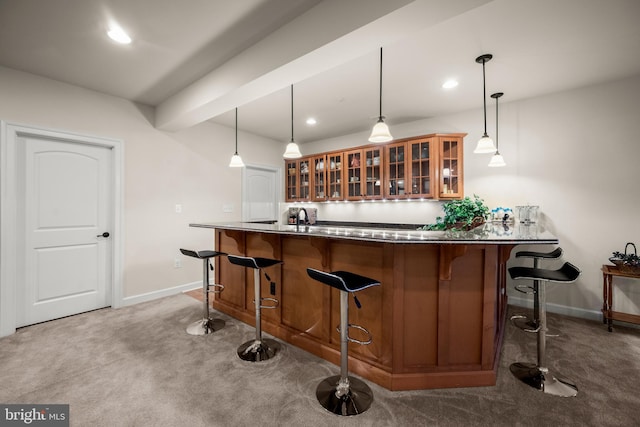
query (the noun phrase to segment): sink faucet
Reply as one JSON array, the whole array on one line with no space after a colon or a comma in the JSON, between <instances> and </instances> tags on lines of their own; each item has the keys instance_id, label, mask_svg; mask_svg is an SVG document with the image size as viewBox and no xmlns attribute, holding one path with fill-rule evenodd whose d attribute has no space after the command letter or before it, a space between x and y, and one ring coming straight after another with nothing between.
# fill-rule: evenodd
<instances>
[{"instance_id":1,"label":"sink faucet","mask_svg":"<svg viewBox=\"0 0 640 427\"><path fill-rule=\"evenodd\" d=\"M303 211L304 213L304 223L302 224L307 224L308 222L308 213L305 208L300 208L296 216L296 231L299 231L300 219L300 215Z\"/></svg>"}]
</instances>

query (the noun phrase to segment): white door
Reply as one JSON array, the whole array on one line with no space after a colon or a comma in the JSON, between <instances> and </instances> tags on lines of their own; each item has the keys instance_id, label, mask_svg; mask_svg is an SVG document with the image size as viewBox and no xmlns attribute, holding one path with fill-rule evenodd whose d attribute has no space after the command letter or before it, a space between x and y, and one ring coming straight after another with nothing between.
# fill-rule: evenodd
<instances>
[{"instance_id":1,"label":"white door","mask_svg":"<svg viewBox=\"0 0 640 427\"><path fill-rule=\"evenodd\" d=\"M256 221L273 221L277 220L278 214L278 198L279 196L277 183L279 182L278 175L278 169L262 166L256 166L248 165L244 167L243 176L243 204L242 208L243 216L243 221L247 222Z\"/></svg>"},{"instance_id":2,"label":"white door","mask_svg":"<svg viewBox=\"0 0 640 427\"><path fill-rule=\"evenodd\" d=\"M108 306L111 302L112 268L112 224L112 164L111 148L40 136L22 136L18 144L18 188L23 190L24 198L18 201L18 230L24 230L23 248L18 248L18 278L16 323L18 327Z\"/></svg>"}]
</instances>

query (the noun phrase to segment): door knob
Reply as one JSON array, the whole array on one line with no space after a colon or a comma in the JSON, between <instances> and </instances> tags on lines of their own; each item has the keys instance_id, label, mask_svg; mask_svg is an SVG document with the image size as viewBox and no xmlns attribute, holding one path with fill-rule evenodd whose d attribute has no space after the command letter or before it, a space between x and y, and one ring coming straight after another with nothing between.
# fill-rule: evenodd
<instances>
[{"instance_id":1,"label":"door knob","mask_svg":"<svg viewBox=\"0 0 640 427\"><path fill-rule=\"evenodd\" d=\"M109 232L105 232L96 236L98 237L102 237L106 238L110 236L110 233Z\"/></svg>"}]
</instances>

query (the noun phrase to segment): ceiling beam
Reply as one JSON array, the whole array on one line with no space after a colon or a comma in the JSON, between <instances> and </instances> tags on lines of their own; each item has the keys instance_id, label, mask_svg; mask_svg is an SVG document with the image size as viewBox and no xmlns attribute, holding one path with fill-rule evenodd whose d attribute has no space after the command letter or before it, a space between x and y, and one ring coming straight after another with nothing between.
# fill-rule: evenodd
<instances>
[{"instance_id":1,"label":"ceiling beam","mask_svg":"<svg viewBox=\"0 0 640 427\"><path fill-rule=\"evenodd\" d=\"M431 26L486 3L490 0L458 0L454 3L447 0L326 0L285 25L207 75L166 100L157 107L155 124L160 130L175 131L190 127L353 59L407 36L415 31Z\"/></svg>"}]
</instances>

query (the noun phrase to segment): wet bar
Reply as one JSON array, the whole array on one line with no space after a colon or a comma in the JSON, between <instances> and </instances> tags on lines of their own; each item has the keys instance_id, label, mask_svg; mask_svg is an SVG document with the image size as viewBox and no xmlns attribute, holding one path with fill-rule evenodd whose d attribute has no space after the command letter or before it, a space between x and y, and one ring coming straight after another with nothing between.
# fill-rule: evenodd
<instances>
[{"instance_id":1,"label":"wet bar","mask_svg":"<svg viewBox=\"0 0 640 427\"><path fill-rule=\"evenodd\" d=\"M279 259L284 263L266 269L275 287L262 276L261 295L271 294L281 302L275 310L264 310L262 325L265 332L338 365L340 361L340 334L335 330L340 321L340 299L338 291L312 280L307 274L306 268L328 271L344 270L379 280L381 285L357 293L364 310L353 309L350 313L350 322L366 327L373 336L371 345L349 347L350 371L391 390L400 390L486 386L495 385L497 367L504 330L507 300L506 291L506 264L515 245L558 244L555 237L534 225L517 224L505 230L504 224L486 224L469 231L420 231L403 228L384 228L263 224L237 222L189 224L193 227L211 228L215 234L216 250L231 254ZM216 260L216 282L225 285L225 292L215 296L213 308L251 325L255 322L253 276L242 269L233 268L224 256Z\"/></svg>"}]
</instances>

